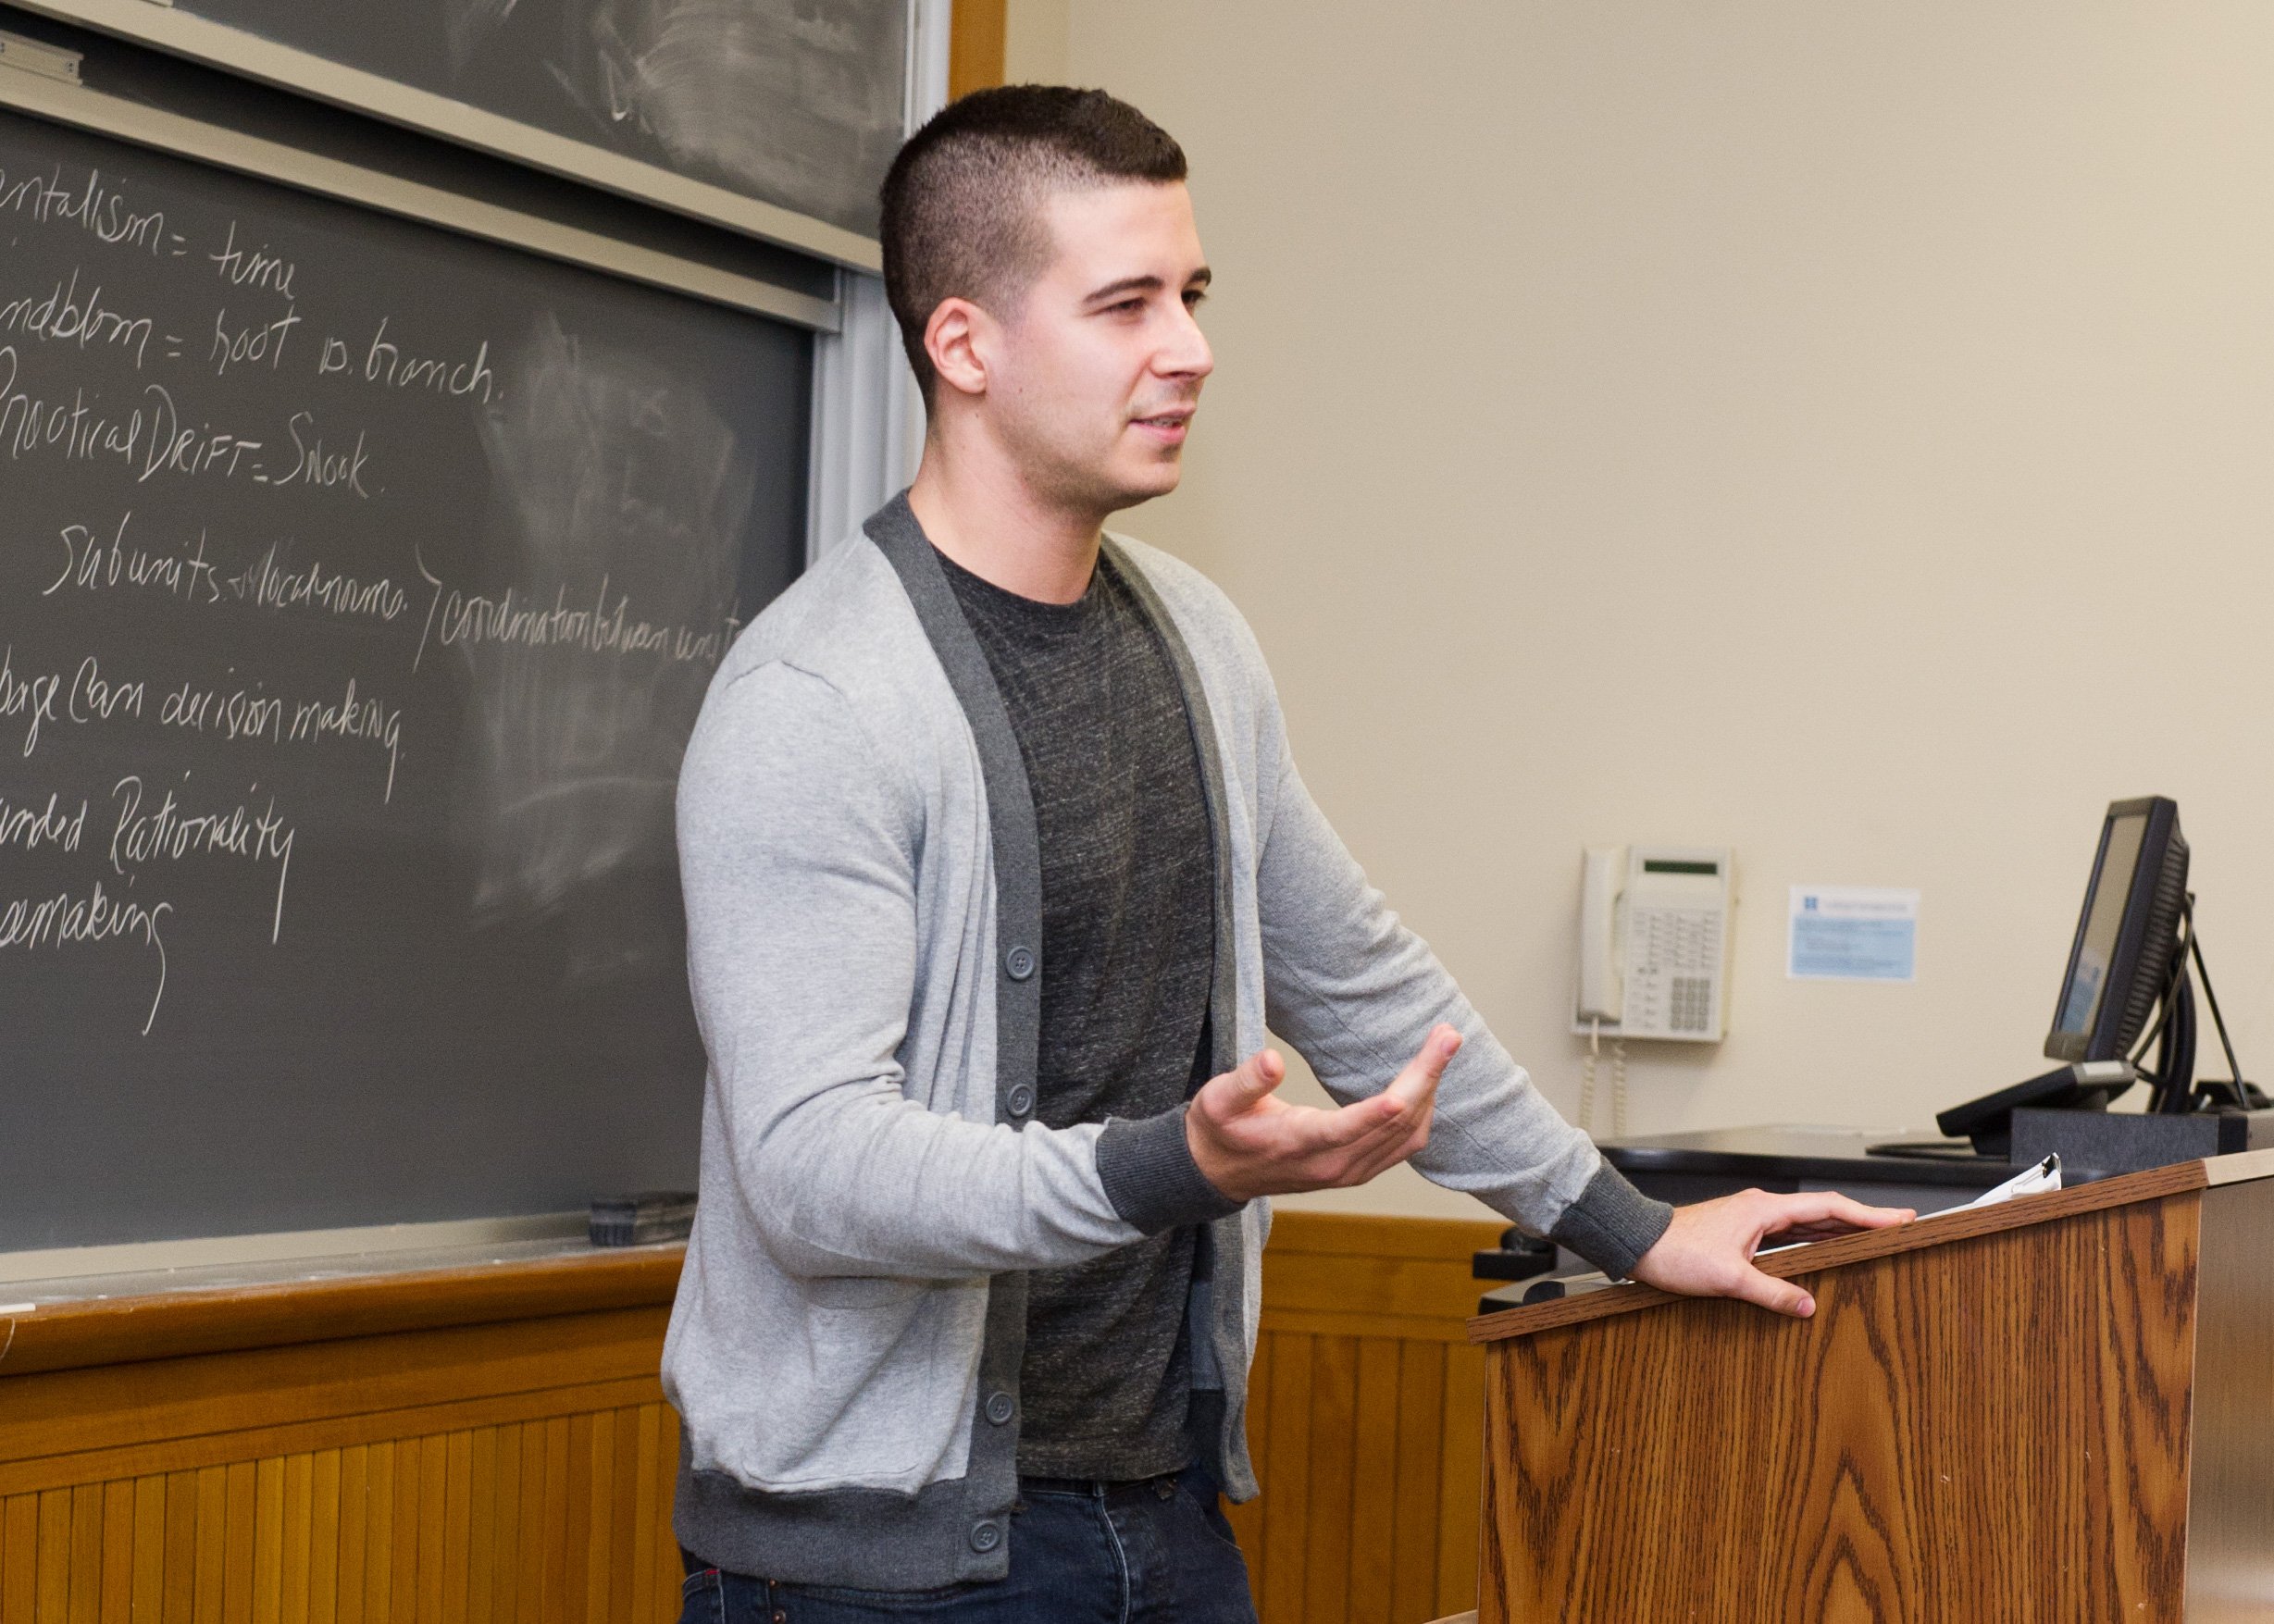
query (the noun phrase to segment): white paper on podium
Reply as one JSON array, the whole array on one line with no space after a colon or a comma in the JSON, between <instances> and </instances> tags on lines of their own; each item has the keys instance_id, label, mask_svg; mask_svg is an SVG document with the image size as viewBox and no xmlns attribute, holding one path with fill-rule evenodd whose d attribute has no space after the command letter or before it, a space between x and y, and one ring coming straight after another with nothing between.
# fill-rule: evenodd
<instances>
[{"instance_id":1,"label":"white paper on podium","mask_svg":"<svg viewBox=\"0 0 2274 1624\"><path fill-rule=\"evenodd\" d=\"M2040 1161L1963 1205L1943 1210L1960 1211L1996 1205L2019 1196L2060 1190L2062 1186L2060 1160L2057 1153L2049 1153Z\"/></svg>"}]
</instances>

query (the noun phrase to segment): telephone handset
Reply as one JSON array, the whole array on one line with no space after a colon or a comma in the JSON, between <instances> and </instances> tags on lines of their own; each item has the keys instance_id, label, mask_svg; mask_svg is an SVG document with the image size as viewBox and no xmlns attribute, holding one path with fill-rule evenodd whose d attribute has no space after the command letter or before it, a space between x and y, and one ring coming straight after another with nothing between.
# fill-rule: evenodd
<instances>
[{"instance_id":1,"label":"telephone handset","mask_svg":"<svg viewBox=\"0 0 2274 1624\"><path fill-rule=\"evenodd\" d=\"M1726 959L1733 900L1732 853L1727 848L1634 847L1588 848L1584 855L1579 958L1572 1030L1583 1035L1696 1042L1719 1042L1726 1030Z\"/></svg>"}]
</instances>

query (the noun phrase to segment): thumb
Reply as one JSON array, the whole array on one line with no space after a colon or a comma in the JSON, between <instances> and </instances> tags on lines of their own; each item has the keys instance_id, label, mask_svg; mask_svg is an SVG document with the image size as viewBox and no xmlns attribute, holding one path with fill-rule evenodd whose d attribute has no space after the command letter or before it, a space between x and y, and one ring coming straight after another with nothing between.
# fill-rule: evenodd
<instances>
[{"instance_id":1,"label":"thumb","mask_svg":"<svg viewBox=\"0 0 2274 1624\"><path fill-rule=\"evenodd\" d=\"M1804 1319L1813 1315L1816 1306L1811 1295L1796 1283L1769 1275L1748 1263L1729 1295L1775 1312Z\"/></svg>"},{"instance_id":2,"label":"thumb","mask_svg":"<svg viewBox=\"0 0 2274 1624\"><path fill-rule=\"evenodd\" d=\"M1266 1048L1250 1056L1233 1071L1212 1079L1202 1092L1212 1107L1211 1114L1221 1119L1239 1115L1256 1108L1277 1088L1286 1077L1286 1062L1275 1051Z\"/></svg>"},{"instance_id":3,"label":"thumb","mask_svg":"<svg viewBox=\"0 0 2274 1624\"><path fill-rule=\"evenodd\" d=\"M1462 1034L1448 1023L1440 1023L1432 1029L1421 1050L1393 1081L1389 1091L1403 1103L1414 1103L1435 1091L1450 1061L1463 1045Z\"/></svg>"}]
</instances>

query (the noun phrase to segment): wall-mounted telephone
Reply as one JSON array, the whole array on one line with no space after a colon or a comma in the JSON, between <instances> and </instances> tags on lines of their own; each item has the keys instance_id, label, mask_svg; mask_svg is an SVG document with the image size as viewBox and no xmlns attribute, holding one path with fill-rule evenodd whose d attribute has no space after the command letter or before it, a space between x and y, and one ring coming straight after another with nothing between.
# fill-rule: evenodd
<instances>
[{"instance_id":1,"label":"wall-mounted telephone","mask_svg":"<svg viewBox=\"0 0 2274 1624\"><path fill-rule=\"evenodd\" d=\"M1586 849L1584 857L1577 985L1572 1029L1578 1035L1715 1043L1724 1035L1727 1010L1727 949L1733 897L1732 851L1725 848L1633 847Z\"/></svg>"}]
</instances>

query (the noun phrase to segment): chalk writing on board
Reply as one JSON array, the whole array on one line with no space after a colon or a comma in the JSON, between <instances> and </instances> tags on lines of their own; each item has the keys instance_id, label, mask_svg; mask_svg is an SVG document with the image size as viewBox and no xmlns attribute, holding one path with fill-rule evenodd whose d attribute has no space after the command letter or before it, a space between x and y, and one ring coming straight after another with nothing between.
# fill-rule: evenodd
<instances>
[{"instance_id":1,"label":"chalk writing on board","mask_svg":"<svg viewBox=\"0 0 2274 1624\"><path fill-rule=\"evenodd\" d=\"M289 544L272 542L255 561L223 582L239 600L272 610L301 609L318 611L342 618L368 618L390 623L404 614L410 601L405 589L385 576L367 580L330 568L317 559L301 564L292 558Z\"/></svg>"},{"instance_id":2,"label":"chalk writing on board","mask_svg":"<svg viewBox=\"0 0 2274 1624\"><path fill-rule=\"evenodd\" d=\"M291 471L272 479L256 470L256 477L280 487L301 482L321 489L344 489L357 497L367 501L373 493L363 482L368 453L365 430L358 429L351 445L327 447L312 410L294 413L287 424L296 457Z\"/></svg>"},{"instance_id":3,"label":"chalk writing on board","mask_svg":"<svg viewBox=\"0 0 2274 1624\"><path fill-rule=\"evenodd\" d=\"M59 164L50 175L15 175L0 167L0 212L25 217L42 225L58 222L80 228L106 244L121 244L157 256L185 254L184 238L167 229L165 212L134 209L98 169L90 169L84 181L66 182Z\"/></svg>"},{"instance_id":4,"label":"chalk writing on board","mask_svg":"<svg viewBox=\"0 0 2274 1624\"><path fill-rule=\"evenodd\" d=\"M145 902L116 899L99 878L84 892L68 888L42 895L0 898L0 951L13 948L28 952L101 944L120 938L140 942L155 956L155 982L141 1031L146 1036L155 1022L166 988L167 962L162 927L175 907L168 901Z\"/></svg>"},{"instance_id":5,"label":"chalk writing on board","mask_svg":"<svg viewBox=\"0 0 2274 1624\"><path fill-rule=\"evenodd\" d=\"M107 856L114 874L131 882L140 872L155 864L217 855L257 865L274 863L277 869L270 934L272 944L280 935L296 825L278 812L273 794L259 811L242 799L233 806L194 810L177 796L177 786L168 784L150 796L141 774L129 774L113 786L114 821ZM181 774L184 794L190 772Z\"/></svg>"},{"instance_id":6,"label":"chalk writing on board","mask_svg":"<svg viewBox=\"0 0 2274 1624\"><path fill-rule=\"evenodd\" d=\"M260 288L289 298L292 295L296 266L290 258L269 253L266 241L256 248L239 245L237 220L230 221L224 246L205 257L216 266L217 278L232 288Z\"/></svg>"},{"instance_id":7,"label":"chalk writing on board","mask_svg":"<svg viewBox=\"0 0 2274 1624\"><path fill-rule=\"evenodd\" d=\"M155 693L149 677L123 674L89 652L69 670L18 671L13 643L0 650L0 717L23 726L22 756L32 757L43 740L43 730L125 725L143 722L235 743L283 746L344 741L367 743L387 756L380 800L391 802L400 762L404 723L402 709L350 675L329 692L267 693L266 680L203 685L193 679Z\"/></svg>"},{"instance_id":8,"label":"chalk writing on board","mask_svg":"<svg viewBox=\"0 0 2274 1624\"><path fill-rule=\"evenodd\" d=\"M125 544L132 511L123 512L116 527L106 535L79 523L63 526L57 535L65 554L62 568L40 595L46 598L68 587L89 591L120 588L155 590L195 603L215 601L220 596L214 565L205 559L206 537L202 527L193 543L161 544L155 550L138 541L130 549Z\"/></svg>"},{"instance_id":9,"label":"chalk writing on board","mask_svg":"<svg viewBox=\"0 0 2274 1624\"><path fill-rule=\"evenodd\" d=\"M0 795L0 847L12 847L28 854L46 848L67 852L78 852L83 841L89 805L88 798L81 797L74 806L65 804L60 792L50 790L45 803L15 801Z\"/></svg>"},{"instance_id":10,"label":"chalk writing on board","mask_svg":"<svg viewBox=\"0 0 2274 1624\"><path fill-rule=\"evenodd\" d=\"M360 375L367 381L406 391L419 391L456 397L478 396L485 404L491 400L497 383L489 364L489 341L480 340L476 354L456 361L406 353L385 335L392 317L383 317L366 349ZM328 341L319 372L347 371L347 347Z\"/></svg>"},{"instance_id":11,"label":"chalk writing on board","mask_svg":"<svg viewBox=\"0 0 2274 1624\"><path fill-rule=\"evenodd\" d=\"M56 344L69 344L82 351L93 346L132 353L137 369L143 366L155 329L149 316L131 316L105 304L103 283L96 281L82 292L80 284L81 268L74 267L67 280L56 281L44 292L28 292L0 304L0 331L13 332Z\"/></svg>"},{"instance_id":12,"label":"chalk writing on board","mask_svg":"<svg viewBox=\"0 0 2274 1624\"><path fill-rule=\"evenodd\" d=\"M429 570L429 635L444 633L474 678L478 754L470 788L482 812L475 917L485 922L546 911L591 880L631 863L670 864L670 800L684 740L683 723L734 629L732 555L720 540L739 532L752 497L753 472L746 449L709 403L647 358L565 330L548 313L512 355L504 398L481 417L481 441L511 532L516 580L553 584L517 610L502 593L478 604L460 593L454 614L441 580ZM679 950L653 925L630 923L581 948L589 974ZM635 612L622 589L610 589L612 560L646 560L648 601ZM592 658L640 651L665 656L661 676L654 659ZM702 649L670 676L675 649ZM588 582L589 601L568 593L569 581Z\"/></svg>"},{"instance_id":13,"label":"chalk writing on board","mask_svg":"<svg viewBox=\"0 0 2274 1624\"><path fill-rule=\"evenodd\" d=\"M527 649L556 648L621 657L652 654L668 661L716 665L736 628L732 618L707 625L659 623L638 615L628 592L612 592L611 577L603 575L594 588L572 597L568 584L558 584L550 601L510 586L494 597L452 589L421 563L417 566L431 590L415 670L430 646L516 645Z\"/></svg>"},{"instance_id":14,"label":"chalk writing on board","mask_svg":"<svg viewBox=\"0 0 2274 1624\"><path fill-rule=\"evenodd\" d=\"M217 376L225 376L231 366L266 365L272 372L281 369L286 342L292 329L301 321L295 308L289 304L283 316L232 325L226 305L216 312L213 337L206 357Z\"/></svg>"},{"instance_id":15,"label":"chalk writing on board","mask_svg":"<svg viewBox=\"0 0 2274 1624\"><path fill-rule=\"evenodd\" d=\"M323 1126L335 1093L402 1142L494 1086L607 1108L601 1070L695 1097L702 1060L686 1006L670 800L689 725L744 614L737 593L784 580L799 502L808 341L761 320L0 114L0 1012L21 1026L44 1132L87 1101L110 1125L89 1139L161 1165L173 1146L135 1140L129 1111L174 1095L200 1126L230 1114L225 1150L278 1167L270 1123ZM63 1244L19 1198L29 1150L0 1134L0 1246ZM638 1059L598 1057L623 1032L638 1033ZM486 1045L528 1054L501 1070Z\"/></svg>"}]
</instances>

